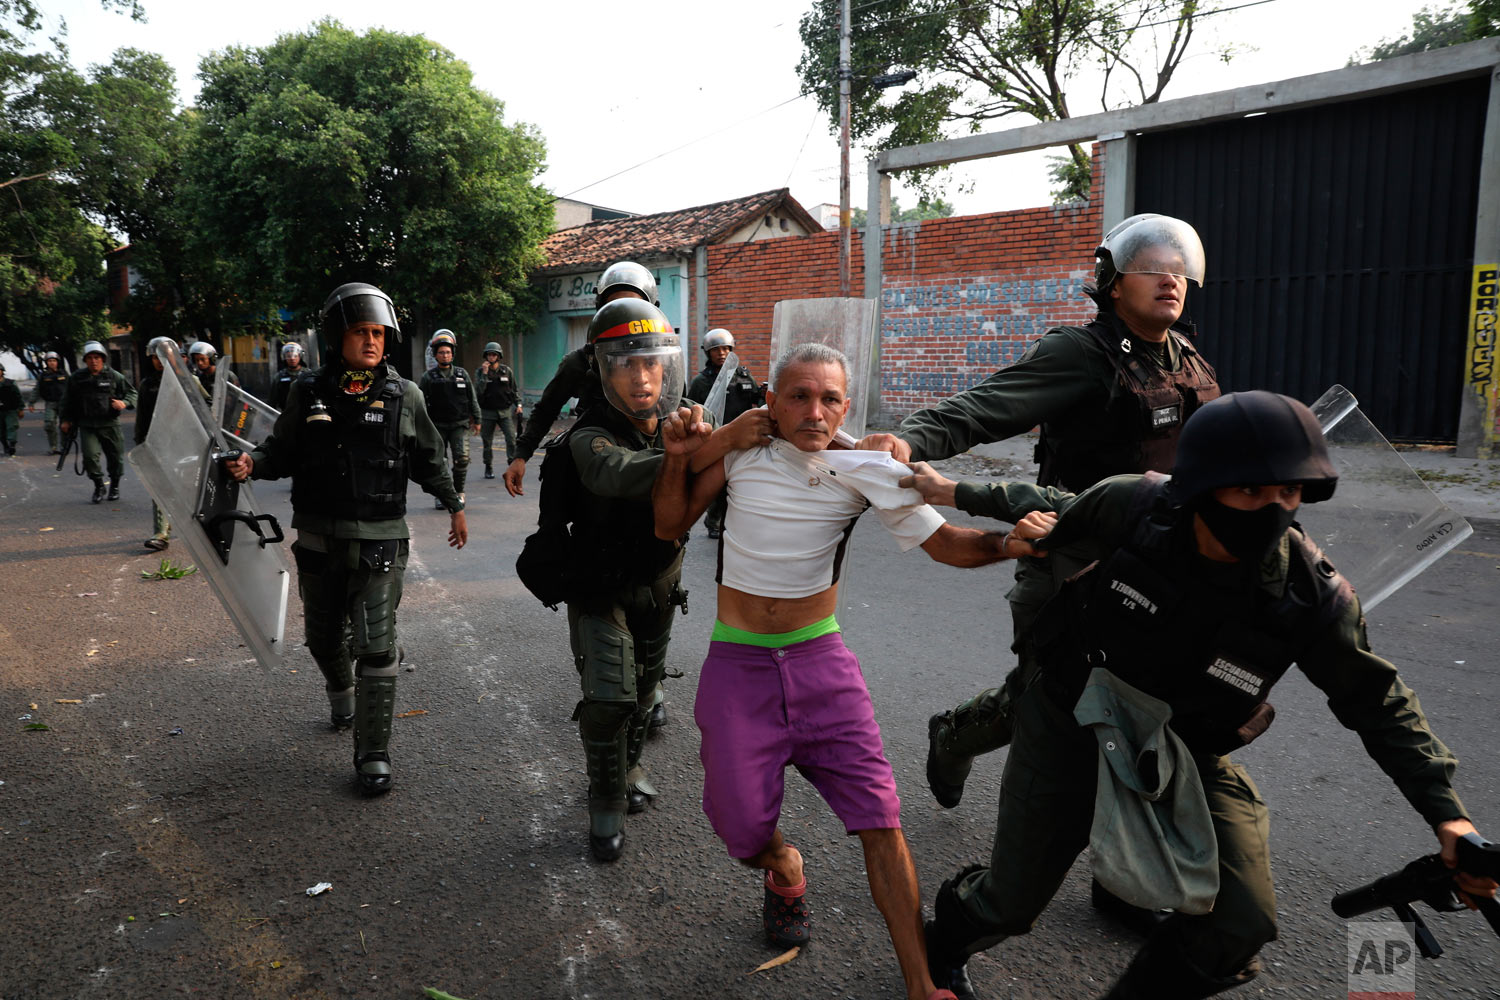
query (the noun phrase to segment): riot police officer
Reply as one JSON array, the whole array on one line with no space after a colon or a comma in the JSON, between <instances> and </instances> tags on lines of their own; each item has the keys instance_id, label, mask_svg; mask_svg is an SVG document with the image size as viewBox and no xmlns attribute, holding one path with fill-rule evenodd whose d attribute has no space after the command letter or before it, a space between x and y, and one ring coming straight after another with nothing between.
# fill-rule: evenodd
<instances>
[{"instance_id":1,"label":"riot police officer","mask_svg":"<svg viewBox=\"0 0 1500 1000\"><path fill-rule=\"evenodd\" d=\"M68 372L61 370L61 359L57 352L48 351L44 356L44 370L38 374L35 386L28 402L33 413L38 402L44 403L44 426L48 442L49 454L58 454L60 444L58 430L60 406L65 391Z\"/></svg>"},{"instance_id":2,"label":"riot police officer","mask_svg":"<svg viewBox=\"0 0 1500 1000\"><path fill-rule=\"evenodd\" d=\"M578 398L576 413L581 413L602 401L597 372L591 363L591 345L587 345L564 356L540 398L532 408L531 415L517 441L515 453L504 474L503 481L511 496L522 495L525 467L570 398ZM638 263L623 260L602 271L596 290L596 309L613 300L624 297L641 299L653 305L659 305L656 282L650 271Z\"/></svg>"},{"instance_id":3,"label":"riot police officer","mask_svg":"<svg viewBox=\"0 0 1500 1000\"><path fill-rule=\"evenodd\" d=\"M1084 289L1100 308L1095 320L1083 327L1056 327L1031 345L1019 360L981 383L903 420L896 437L872 434L864 445L888 447L902 460L938 460L1042 426L1037 452L1040 485L1077 493L1114 474L1170 471L1182 423L1201 405L1220 396L1215 372L1193 345L1191 324L1182 319L1189 281L1202 285L1205 265L1201 240L1189 224L1167 216L1142 213L1111 228L1095 252L1095 282ZM973 757L1006 744L1010 736L1010 706L1031 670L1024 660L1000 688L988 690L931 719L927 778L936 799L947 808L957 804ZM1009 594L1015 636L1019 636L1062 579L1083 567L1066 559L1039 561L1018 560L1015 586Z\"/></svg>"},{"instance_id":4,"label":"riot police officer","mask_svg":"<svg viewBox=\"0 0 1500 1000\"><path fill-rule=\"evenodd\" d=\"M451 330L440 329L430 339L429 346L436 363L421 376L418 384L427 402L427 408L451 458L451 466L454 489L463 497L469 458L470 435L478 432L481 415L474 384L465 370L453 363L457 344L456 337ZM440 499L434 506L441 510L444 505Z\"/></svg>"},{"instance_id":5,"label":"riot police officer","mask_svg":"<svg viewBox=\"0 0 1500 1000\"><path fill-rule=\"evenodd\" d=\"M516 444L516 425L523 415L514 374L510 367L502 363L503 351L499 342L488 342L484 349L484 359L473 373L481 414L481 438L483 447L484 479L493 479L493 437L498 424L504 435L507 466L513 460Z\"/></svg>"},{"instance_id":6,"label":"riot police officer","mask_svg":"<svg viewBox=\"0 0 1500 1000\"><path fill-rule=\"evenodd\" d=\"M337 287L322 307L321 328L330 362L296 381L269 437L254 451L226 464L236 478L278 479L291 475L295 558L304 613L306 644L325 679L333 727L354 727L354 762L357 786L365 795L387 792L393 779L389 747L400 655L395 624L409 551L409 533L405 518L408 477L443 502L451 513L449 545L462 548L468 538L463 503L453 486L443 456L443 442L429 416L421 392L385 361L389 343L401 341L399 325L391 299L371 284L351 283Z\"/></svg>"},{"instance_id":7,"label":"riot police officer","mask_svg":"<svg viewBox=\"0 0 1500 1000\"><path fill-rule=\"evenodd\" d=\"M0 366L0 436L7 456L14 456L16 451L19 422L23 415L26 405L17 383L11 379L6 371Z\"/></svg>"},{"instance_id":8,"label":"riot police officer","mask_svg":"<svg viewBox=\"0 0 1500 1000\"><path fill-rule=\"evenodd\" d=\"M278 370L272 387L271 404L279 410L283 408L292 385L301 375L305 369L303 362L303 347L295 341L283 344L280 354L282 365Z\"/></svg>"},{"instance_id":9,"label":"riot police officer","mask_svg":"<svg viewBox=\"0 0 1500 1000\"><path fill-rule=\"evenodd\" d=\"M1329 499L1338 480L1315 416L1302 403L1266 391L1227 394L1199 409L1182 430L1172 479L1154 473L1108 478L1066 505L1038 552L1073 544L1098 554L1098 563L1065 584L1022 636L1044 669L1020 695L1002 789L991 866L971 865L941 885L926 930L935 982L972 997L964 967L968 957L1012 935L1027 933L1089 838L1096 806L1114 803L1109 786L1096 787L1101 758L1144 708L1171 732L1159 745L1199 780L1174 787L1173 814L1181 818L1196 799L1202 822L1181 857L1217 873L1198 901L1157 926L1108 999L1204 998L1253 978L1258 950L1276 936L1276 911L1267 844L1269 813L1247 772L1228 755L1266 732L1275 716L1267 695L1293 663L1327 695L1329 706L1437 835L1443 853L1452 859L1457 838L1474 829L1450 782L1457 761L1431 731L1415 696L1390 663L1370 652L1358 597L1293 519L1299 505ZM1120 871L1149 893L1171 890L1169 868L1138 863L1158 845L1141 843ZM1459 886L1474 894L1492 895L1495 884L1460 875ZM1124 836L1125 824L1110 824L1111 838ZM1118 727L1095 735L1089 724Z\"/></svg>"},{"instance_id":10,"label":"riot police officer","mask_svg":"<svg viewBox=\"0 0 1500 1000\"><path fill-rule=\"evenodd\" d=\"M171 342L169 338L159 336L151 339L145 347L149 368L138 389L137 414L133 438L135 444L139 445L145 442L150 430L163 376L163 364L155 352L159 345ZM170 523L165 511L152 499L153 521L153 534L143 542L145 549L159 551L168 548L170 537Z\"/></svg>"},{"instance_id":11,"label":"riot police officer","mask_svg":"<svg viewBox=\"0 0 1500 1000\"><path fill-rule=\"evenodd\" d=\"M104 468L100 464L101 451L107 461L109 480L107 500L120 499L119 483L123 475L123 435L119 426L119 413L137 401L136 391L122 374L108 366L106 351L101 342L89 341L84 346L84 368L69 375L61 408L61 429L65 435L77 427L86 472L95 486L90 500L96 504L105 500Z\"/></svg>"},{"instance_id":12,"label":"riot police officer","mask_svg":"<svg viewBox=\"0 0 1500 1000\"><path fill-rule=\"evenodd\" d=\"M728 356L734 350L734 337L728 329L716 328L706 332L701 339L700 346L705 356L705 365L688 388L686 396L696 402L705 404ZM766 385L756 383L747 367L740 364L730 378L724 404L723 423L727 424L745 412L765 403ZM720 537L727 508L727 493L721 493L705 513L705 526L710 539Z\"/></svg>"},{"instance_id":13,"label":"riot police officer","mask_svg":"<svg viewBox=\"0 0 1500 1000\"><path fill-rule=\"evenodd\" d=\"M628 297L604 304L591 321L588 338L606 402L585 409L561 446L568 448L579 486L571 519L574 550L596 570L586 588L567 598L571 647L584 695L576 710L589 778L590 847L598 860L613 861L622 851L625 813L643 811L656 793L640 761L657 684L664 675L674 607L687 604L680 585L681 545L656 539L650 491L663 455L658 418L675 411L684 382L678 338L663 313L648 302Z\"/></svg>"},{"instance_id":14,"label":"riot police officer","mask_svg":"<svg viewBox=\"0 0 1500 1000\"><path fill-rule=\"evenodd\" d=\"M217 378L218 350L206 341L196 341L189 348L189 362L206 396L211 398ZM228 381L237 387L240 383L236 374L231 369L227 374Z\"/></svg>"}]
</instances>

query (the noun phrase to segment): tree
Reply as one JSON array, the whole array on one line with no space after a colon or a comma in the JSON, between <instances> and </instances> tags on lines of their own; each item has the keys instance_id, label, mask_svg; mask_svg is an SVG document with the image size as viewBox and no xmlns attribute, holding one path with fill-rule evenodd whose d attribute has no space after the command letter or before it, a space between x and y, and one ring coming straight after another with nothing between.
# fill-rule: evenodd
<instances>
[{"instance_id":1,"label":"tree","mask_svg":"<svg viewBox=\"0 0 1500 1000\"><path fill-rule=\"evenodd\" d=\"M103 226L108 174L127 175L132 170L127 154L100 136L94 86L70 67L61 35L46 48L32 48L31 39L43 27L40 9L30 0L0 0L0 346L22 353L29 346L49 346L65 351L86 338L107 333L104 313L105 291L102 258L113 242ZM144 17L137 0L102 0L102 6Z\"/></svg>"},{"instance_id":2,"label":"tree","mask_svg":"<svg viewBox=\"0 0 1500 1000\"><path fill-rule=\"evenodd\" d=\"M902 209L894 195L891 200L890 217L892 222L926 221L932 219L949 217L953 215L953 207L951 203L941 198L922 195L914 208ZM867 217L867 209L855 207L851 209L851 225L857 228L865 226Z\"/></svg>"},{"instance_id":3,"label":"tree","mask_svg":"<svg viewBox=\"0 0 1500 1000\"><path fill-rule=\"evenodd\" d=\"M516 321L516 296L527 288L529 272L542 261L538 246L551 227L551 197L534 182L545 161L543 141L531 126L504 124L502 103L474 87L468 66L425 37L373 30L361 36L328 19L307 33L283 36L265 49L231 48L202 61L200 102L184 167L183 198L197 223L190 244L222 261L242 315L254 318L283 306L299 325L312 326L327 292L345 281L368 281L388 292L421 336L437 325L488 324L492 329Z\"/></svg>"},{"instance_id":4,"label":"tree","mask_svg":"<svg viewBox=\"0 0 1500 1000\"><path fill-rule=\"evenodd\" d=\"M1411 32L1394 39L1387 39L1369 48L1357 52L1348 60L1350 65L1428 51L1500 34L1500 0L1472 0L1466 5L1431 6L1422 8L1414 14Z\"/></svg>"},{"instance_id":5,"label":"tree","mask_svg":"<svg viewBox=\"0 0 1500 1000\"><path fill-rule=\"evenodd\" d=\"M946 138L955 125L976 132L992 121L1017 114L1048 122L1074 116L1067 88L1085 68L1097 73L1098 100L1103 109L1158 101L1185 54L1204 5L1200 0L892 0L882 3L857 3L851 8L852 136L884 149ZM797 71L837 127L839 0L817 0L800 23L804 52ZM1054 168L1060 201L1087 197L1090 178L1089 153L1075 143L1062 169ZM892 100L867 83L872 77L895 68L917 71L916 82ZM933 172L912 172L914 183L925 184Z\"/></svg>"}]
</instances>

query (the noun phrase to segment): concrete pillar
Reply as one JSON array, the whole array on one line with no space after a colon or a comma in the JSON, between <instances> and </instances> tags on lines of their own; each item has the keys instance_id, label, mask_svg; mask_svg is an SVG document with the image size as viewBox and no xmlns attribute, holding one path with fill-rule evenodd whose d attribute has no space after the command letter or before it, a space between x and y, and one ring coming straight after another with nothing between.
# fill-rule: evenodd
<instances>
[{"instance_id":1,"label":"concrete pillar","mask_svg":"<svg viewBox=\"0 0 1500 1000\"><path fill-rule=\"evenodd\" d=\"M1135 213L1135 177L1137 137L1122 131L1099 136L1103 146L1105 166L1104 173L1104 198L1102 208L1102 229L1105 233L1116 224Z\"/></svg>"},{"instance_id":2,"label":"concrete pillar","mask_svg":"<svg viewBox=\"0 0 1500 1000\"><path fill-rule=\"evenodd\" d=\"M1491 459L1496 453L1497 392L1500 388L1500 373L1496 373L1497 341L1500 337L1500 312L1497 308L1497 279L1500 275L1500 64L1492 68L1478 189L1472 283L1470 287L1467 349L1465 353L1457 445L1458 457Z\"/></svg>"}]
</instances>

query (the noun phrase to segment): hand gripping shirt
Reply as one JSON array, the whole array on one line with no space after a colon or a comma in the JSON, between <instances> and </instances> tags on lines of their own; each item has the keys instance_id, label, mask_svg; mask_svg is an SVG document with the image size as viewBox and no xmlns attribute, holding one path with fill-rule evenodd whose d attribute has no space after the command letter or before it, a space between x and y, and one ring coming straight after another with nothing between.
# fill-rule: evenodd
<instances>
[{"instance_id":1,"label":"hand gripping shirt","mask_svg":"<svg viewBox=\"0 0 1500 1000\"><path fill-rule=\"evenodd\" d=\"M768 445L730 453L723 458L728 488L728 507L720 550L718 583L757 596L792 599L818 594L837 582L849 537L860 514L872 506L903 552L924 543L945 521L915 490L897 487L897 480L912 471L885 452L846 450L805 453L788 442L777 440Z\"/></svg>"}]
</instances>

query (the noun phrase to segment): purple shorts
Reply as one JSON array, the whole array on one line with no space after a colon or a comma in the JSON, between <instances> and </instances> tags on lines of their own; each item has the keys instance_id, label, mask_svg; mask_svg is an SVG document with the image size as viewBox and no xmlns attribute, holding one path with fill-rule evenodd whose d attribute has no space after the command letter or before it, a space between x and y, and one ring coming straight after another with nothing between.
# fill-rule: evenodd
<instances>
[{"instance_id":1,"label":"purple shorts","mask_svg":"<svg viewBox=\"0 0 1500 1000\"><path fill-rule=\"evenodd\" d=\"M701 672L694 716L702 735L700 756L704 769L703 809L733 857L750 858L767 847L777 827L784 791L784 768L792 764L811 782L851 833L864 829L899 828L899 801L891 767L885 756L869 693L856 656L845 646L838 632L777 649L714 640Z\"/></svg>"}]
</instances>

